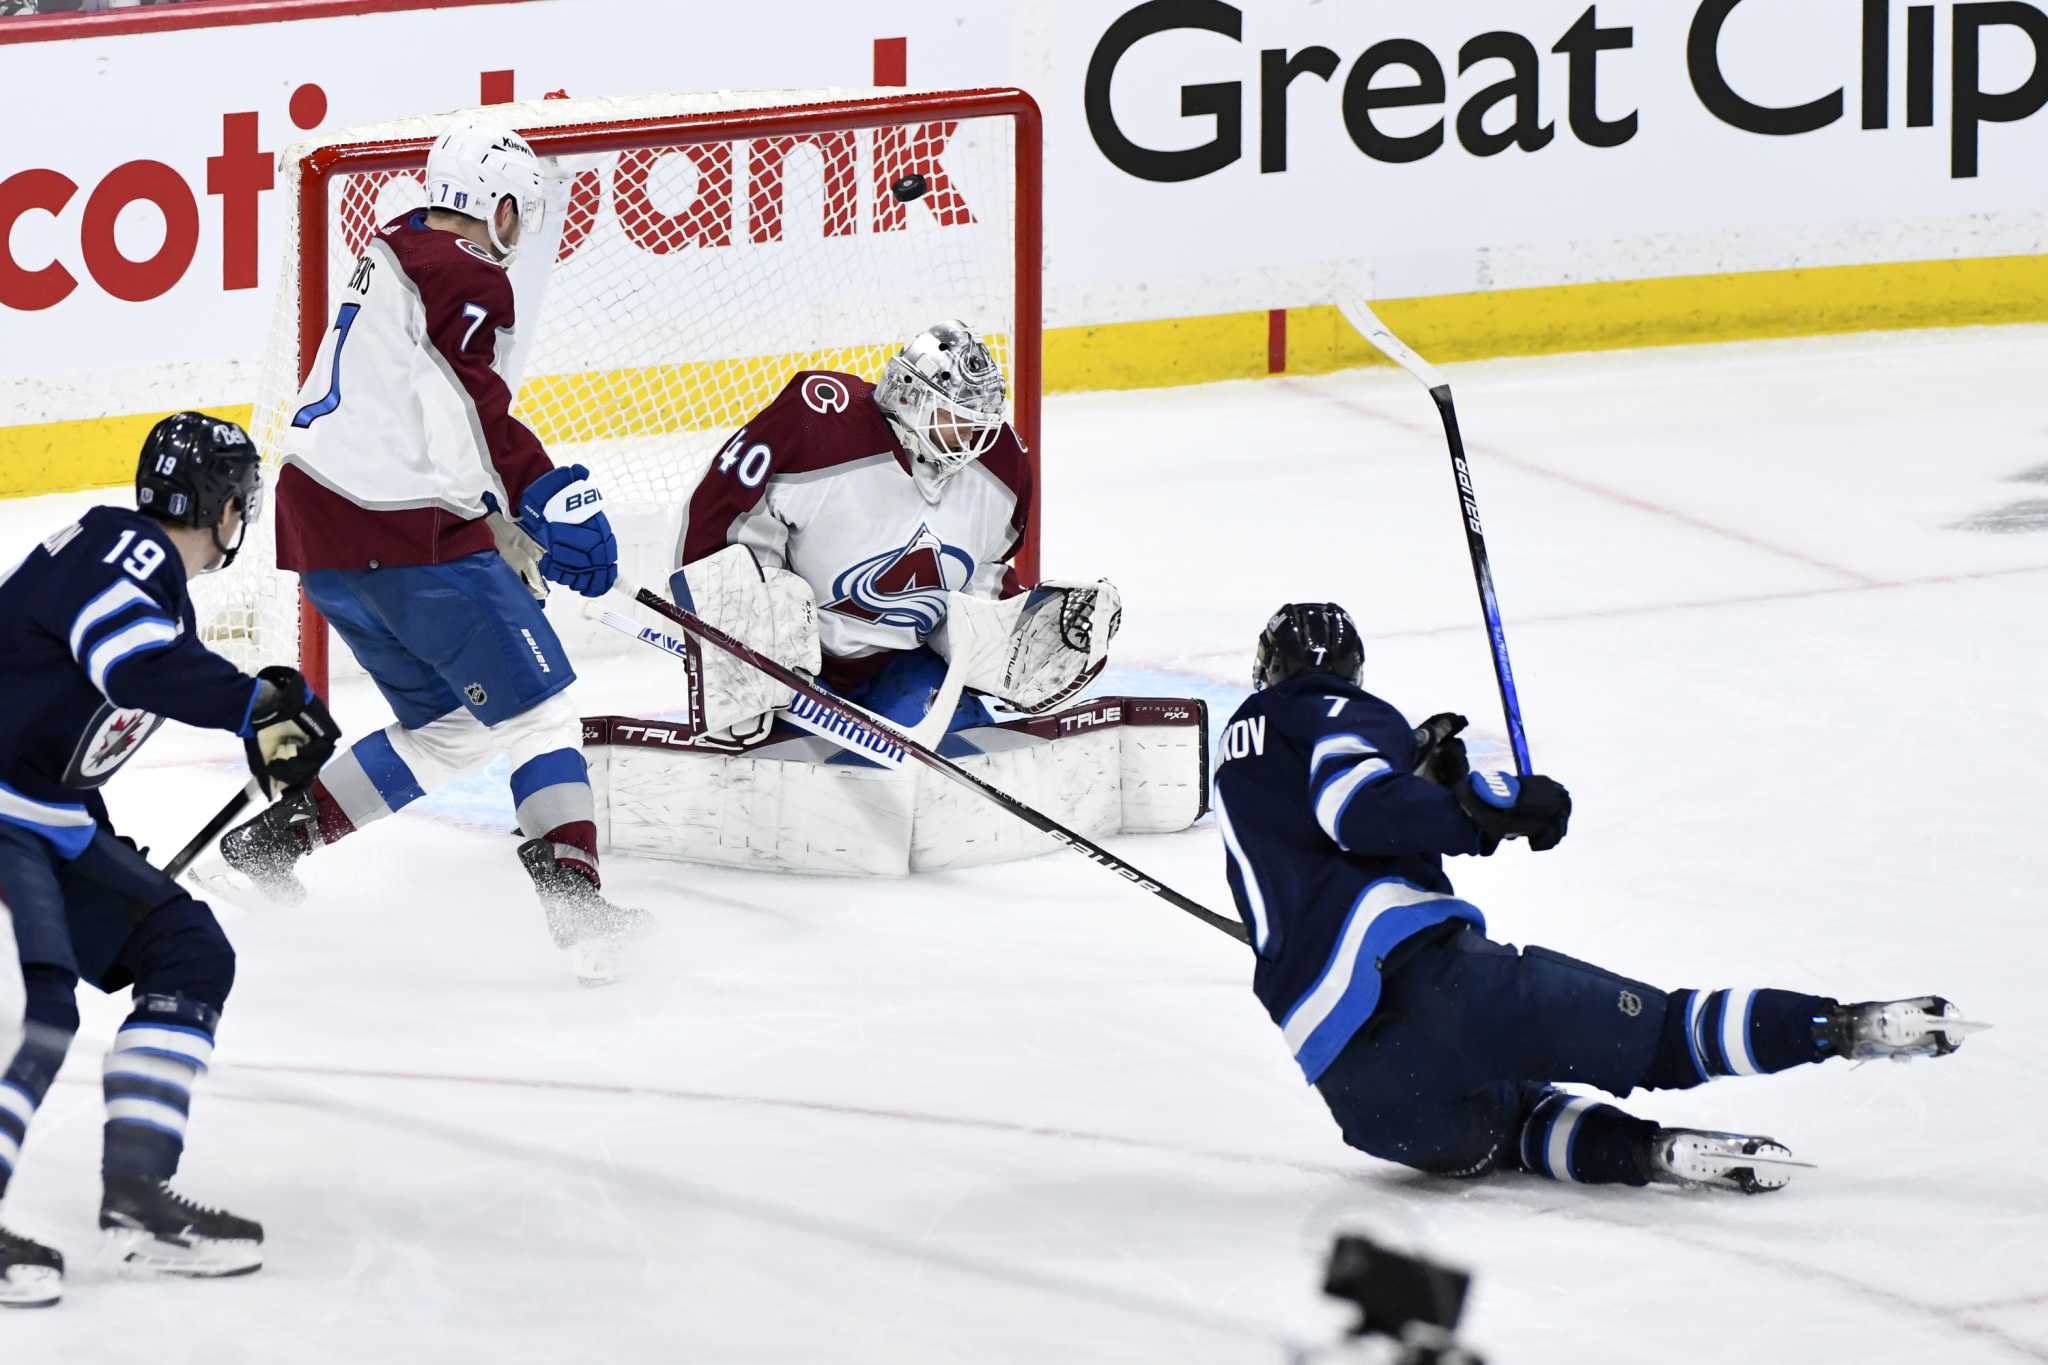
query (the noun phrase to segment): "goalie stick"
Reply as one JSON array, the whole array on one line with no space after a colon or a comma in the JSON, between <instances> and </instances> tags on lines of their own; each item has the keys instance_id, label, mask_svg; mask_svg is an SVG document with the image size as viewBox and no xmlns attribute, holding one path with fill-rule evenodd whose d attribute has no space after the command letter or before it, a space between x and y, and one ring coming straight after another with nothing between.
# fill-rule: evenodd
<instances>
[{"instance_id":1,"label":"goalie stick","mask_svg":"<svg viewBox=\"0 0 2048 1365\"><path fill-rule=\"evenodd\" d=\"M1058 843L1241 942L1249 942L1249 931L1236 919L1223 916L1150 877L1092 841L965 770L924 743L850 703L830 695L805 678L681 608L644 589L635 589L622 578L612 590L670 621L685 631L740 659L794 690L795 698L784 714L794 723L884 767L901 770L914 760L988 799ZM591 601L585 611L609 627L683 660L688 650L680 640ZM941 734L952 709L934 706L922 726L938 721Z\"/></svg>"},{"instance_id":2,"label":"goalie stick","mask_svg":"<svg viewBox=\"0 0 2048 1365\"><path fill-rule=\"evenodd\" d=\"M1479 511L1450 385L1438 371L1386 327L1369 306L1347 294L1338 306L1351 325L1369 342L1422 383L1438 407L1447 438L1455 478L1460 496L1465 533L1494 663L1494 669L1518 774L1527 777L1532 771L1517 691L1491 574Z\"/></svg>"}]
</instances>

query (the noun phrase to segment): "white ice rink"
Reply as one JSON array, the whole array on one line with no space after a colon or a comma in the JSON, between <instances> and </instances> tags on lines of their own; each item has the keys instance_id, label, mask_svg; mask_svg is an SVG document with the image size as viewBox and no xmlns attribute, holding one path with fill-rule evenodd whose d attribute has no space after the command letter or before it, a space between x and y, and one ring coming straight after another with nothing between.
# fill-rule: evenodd
<instances>
[{"instance_id":1,"label":"white ice rink","mask_svg":"<svg viewBox=\"0 0 2048 1365\"><path fill-rule=\"evenodd\" d=\"M94 1260L102 1051L123 1007L85 991L86 1027L31 1134L6 1219L73 1257L64 1305L0 1318L5 1365L270 1365L274 1362L1261 1362L1333 1335L1344 1318L1316 1288L1329 1232L1348 1224L1475 1270L1467 1337L1497 1365L1601 1361L2048 1362L2048 953L2048 328L2013 328L1479 364L1453 368L1536 764L1572 787L1578 811L1562 848L1450 865L1499 938L1545 944L1669 986L1777 985L1856 999L1940 991L1999 1026L1941 1063L1824 1067L1630 1101L1646 1117L1774 1134L1821 1167L1770 1198L1425 1179L1349 1151L1250 993L1247 950L1073 857L890 883L796 880L616 858L607 887L658 914L663 934L626 985L579 991L547 942L493 782L444 795L317 857L304 909L225 916L242 956L216 1069L198 1096L182 1189L265 1222L269 1265L255 1278L199 1284L122 1281ZM1048 569L1114 578L1127 604L1113 687L1199 691L1227 716L1266 613L1288 597L1342 600L1368 634L1367 685L1415 716L1461 709L1495 755L1503 734L1439 429L1425 394L1395 370L1048 401L1044 445ZM110 789L116 820L164 856L240 783L236 743L171 726ZM1181 836L1119 839L1117 851L1202 901L1229 904L1210 821ZM665 661L588 668L582 710L657 710ZM0 558L11 558L93 499L68 496L0 506ZM388 718L362 682L343 684L334 709L352 734Z\"/></svg>"}]
</instances>

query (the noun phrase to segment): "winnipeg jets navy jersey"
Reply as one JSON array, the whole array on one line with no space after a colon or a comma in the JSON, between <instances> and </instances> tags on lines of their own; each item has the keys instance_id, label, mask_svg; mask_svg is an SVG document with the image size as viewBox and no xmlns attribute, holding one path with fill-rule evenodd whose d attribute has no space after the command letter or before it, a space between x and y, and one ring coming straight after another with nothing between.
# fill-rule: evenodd
<instances>
[{"instance_id":1,"label":"winnipeg jets navy jersey","mask_svg":"<svg viewBox=\"0 0 2048 1365\"><path fill-rule=\"evenodd\" d=\"M1370 1016L1380 994L1379 965L1394 946L1416 932L1455 917L1485 929L1480 911L1454 896L1441 856L1479 853L1481 834L1445 788L1413 774L1415 742L1411 725L1392 706L1331 674L1306 673L1254 694L1237 710L1225 732L1214 803L1226 848L1226 875L1258 956L1253 988L1285 1035L1308 1079L1313 1083Z\"/></svg>"},{"instance_id":2,"label":"winnipeg jets navy jersey","mask_svg":"<svg viewBox=\"0 0 2048 1365\"><path fill-rule=\"evenodd\" d=\"M83 852L107 814L97 791L167 716L200 727L245 732L258 684L199 643L182 559L158 522L125 508L98 507L43 542L0 579L0 658L6 661L5 705L0 705L0 819L37 831L67 858Z\"/></svg>"}]
</instances>

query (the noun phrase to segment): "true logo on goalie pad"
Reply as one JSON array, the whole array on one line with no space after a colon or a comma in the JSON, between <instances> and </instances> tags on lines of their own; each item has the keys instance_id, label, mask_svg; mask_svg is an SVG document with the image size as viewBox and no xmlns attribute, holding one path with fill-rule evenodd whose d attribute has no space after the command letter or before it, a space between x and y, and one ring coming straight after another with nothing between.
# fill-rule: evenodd
<instances>
[{"instance_id":1,"label":"true logo on goalie pad","mask_svg":"<svg viewBox=\"0 0 2048 1365\"><path fill-rule=\"evenodd\" d=\"M921 641L939 627L947 616L947 592L964 588L976 568L973 558L966 551L944 543L924 524L903 548L873 556L840 573L832 582L833 599L821 609L860 621L913 630Z\"/></svg>"}]
</instances>

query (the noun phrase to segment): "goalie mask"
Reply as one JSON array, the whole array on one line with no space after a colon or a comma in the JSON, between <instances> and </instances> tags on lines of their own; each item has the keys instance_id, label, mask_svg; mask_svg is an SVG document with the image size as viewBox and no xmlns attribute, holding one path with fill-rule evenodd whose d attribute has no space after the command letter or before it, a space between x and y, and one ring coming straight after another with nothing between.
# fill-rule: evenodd
<instances>
[{"instance_id":1,"label":"goalie mask","mask_svg":"<svg viewBox=\"0 0 2048 1365\"><path fill-rule=\"evenodd\" d=\"M915 462L919 488L928 501L936 502L945 482L993 447L1003 430L1006 387L1003 374L988 350L962 321L938 321L909 342L885 367L874 400L891 422Z\"/></svg>"},{"instance_id":2,"label":"goalie mask","mask_svg":"<svg viewBox=\"0 0 2048 1365\"><path fill-rule=\"evenodd\" d=\"M1268 688L1304 672L1328 673L1356 686L1362 674L1364 655L1362 640L1353 620L1341 606L1333 603L1292 603L1282 606L1267 623L1259 639L1252 681L1254 691Z\"/></svg>"},{"instance_id":3,"label":"goalie mask","mask_svg":"<svg viewBox=\"0 0 2048 1365\"><path fill-rule=\"evenodd\" d=\"M524 138L508 130L473 124L450 129L434 142L426 164L427 207L457 213L484 222L491 245L502 261L510 261L520 242L540 230L544 211L544 178L540 161ZM498 206L508 198L516 204L519 227L509 243L499 235Z\"/></svg>"}]
</instances>

